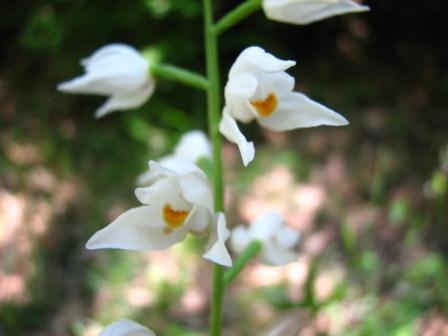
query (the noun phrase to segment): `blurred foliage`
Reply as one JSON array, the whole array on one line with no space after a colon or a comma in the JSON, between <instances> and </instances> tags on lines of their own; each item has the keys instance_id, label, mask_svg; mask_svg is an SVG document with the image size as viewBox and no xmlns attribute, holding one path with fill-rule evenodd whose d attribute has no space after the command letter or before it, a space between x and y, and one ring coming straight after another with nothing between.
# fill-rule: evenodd
<instances>
[{"instance_id":1,"label":"blurred foliage","mask_svg":"<svg viewBox=\"0 0 448 336\"><path fill-rule=\"evenodd\" d=\"M19 243L2 247L1 274L18 274L26 278L29 297L24 302L0 299L0 335L75 335L85 329L72 318L82 314L103 323L109 323L118 316L133 317L165 335L187 334L193 328L205 330L206 312L200 322L175 312L176 298L181 296L192 271L186 270L176 283L166 279L146 279L148 286L161 295L148 309L139 310L123 300L126 280L149 265L135 254L119 251L93 253L84 251L85 241L119 212L137 204L132 191L136 176L147 169L147 161L169 153L183 131L206 127L204 94L160 79L153 98L141 108L95 120L92 113L103 101L104 97L70 96L55 92L56 84L83 73L78 61L104 44L115 42L127 43L139 48L156 47L165 62L204 73L201 2L193 0L92 1L80 0L19 1L0 2L0 114L0 170L2 195L16 195L37 206L48 203L55 207L44 234L34 236L26 262L20 263ZM432 0L418 2L378 0L369 2L372 12L332 18L309 26L297 27L266 20L260 11L221 37L222 83L226 80L228 69L243 47L259 45L281 58L298 60L290 73L296 77L297 89L346 116L352 125L344 130L345 139L338 136L326 141L309 141L315 129L289 132L287 145L280 151L267 145L269 137L251 125L244 126L245 135L257 142L257 159L244 171L239 164L233 167L238 173L235 190L242 195L254 179L275 164L285 165L294 171L297 181L306 181L332 151L343 152L354 186L349 196L338 189L333 200L338 210L323 211L317 226L335 222L339 240L334 257L320 261L317 273L336 260L345 264L346 275L333 297L318 307L334 317L343 312L342 306L355 300L359 319L354 321L349 332L334 326L334 335L413 335L415 318L434 311L447 317L448 194L447 143L448 72L446 40L448 3ZM381 222L378 227L366 219L361 230L351 227L342 214L349 203L361 203L381 213ZM246 304L263 298L274 308L281 310L302 304L288 299L282 286L262 290L258 296L241 296ZM49 186L34 187L30 180L39 169L57 181ZM241 322L241 332L249 335L253 330L244 317L250 316L250 307L240 308L246 315L234 317L234 321ZM241 1L216 1L216 17L220 17ZM57 206L65 196L59 187L65 183L76 186L76 196ZM110 299L108 308L98 313L98 293ZM312 277L307 286L307 299L312 298ZM27 220L37 208L29 207L23 215ZM188 256L191 252L180 250L179 255Z\"/></svg>"}]
</instances>

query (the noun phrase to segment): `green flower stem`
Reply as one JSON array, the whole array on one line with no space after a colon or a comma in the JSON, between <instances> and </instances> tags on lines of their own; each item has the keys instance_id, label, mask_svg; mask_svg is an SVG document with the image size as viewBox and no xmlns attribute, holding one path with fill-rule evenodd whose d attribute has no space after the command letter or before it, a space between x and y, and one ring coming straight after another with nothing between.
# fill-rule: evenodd
<instances>
[{"instance_id":1,"label":"green flower stem","mask_svg":"<svg viewBox=\"0 0 448 336\"><path fill-rule=\"evenodd\" d=\"M213 31L213 11L212 0L203 0L204 24L206 64L207 76L209 83L207 94L209 136L212 142L213 162L213 182L215 194L215 211L224 211L224 192L222 168L222 139L219 130L219 125L221 114L219 71L218 49L217 36ZM209 331L209 336L219 336L221 333L222 315L222 305L225 287L223 280L223 267L214 263L213 274L213 289Z\"/></svg>"},{"instance_id":2,"label":"green flower stem","mask_svg":"<svg viewBox=\"0 0 448 336\"><path fill-rule=\"evenodd\" d=\"M258 240L254 240L245 249L234 263L232 267L224 275L224 284L227 286L230 282L234 280L237 275L241 272L249 261L257 255L261 251L262 247L262 242Z\"/></svg>"},{"instance_id":3,"label":"green flower stem","mask_svg":"<svg viewBox=\"0 0 448 336\"><path fill-rule=\"evenodd\" d=\"M153 64L150 68L151 74L157 77L162 77L182 83L186 85L201 89L202 90L207 90L209 86L209 83L206 77L188 70L171 65L161 64Z\"/></svg>"},{"instance_id":4,"label":"green flower stem","mask_svg":"<svg viewBox=\"0 0 448 336\"><path fill-rule=\"evenodd\" d=\"M261 8L262 4L262 0L247 0L230 12L217 22L213 28L215 34L219 35L228 29L232 27L253 13Z\"/></svg>"}]
</instances>

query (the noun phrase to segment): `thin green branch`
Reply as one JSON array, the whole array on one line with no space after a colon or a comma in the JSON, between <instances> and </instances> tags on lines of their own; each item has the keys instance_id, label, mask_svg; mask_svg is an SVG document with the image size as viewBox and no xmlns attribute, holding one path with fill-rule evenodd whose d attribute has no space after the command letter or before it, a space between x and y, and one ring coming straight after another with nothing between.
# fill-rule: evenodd
<instances>
[{"instance_id":1,"label":"thin green branch","mask_svg":"<svg viewBox=\"0 0 448 336\"><path fill-rule=\"evenodd\" d=\"M262 0L247 0L233 10L227 14L217 22L213 28L215 34L219 35L225 31L232 27L256 11L260 9L262 4Z\"/></svg>"},{"instance_id":2,"label":"thin green branch","mask_svg":"<svg viewBox=\"0 0 448 336\"><path fill-rule=\"evenodd\" d=\"M151 66L150 70L151 74L157 77L161 77L182 83L183 84L197 88L203 90L207 90L209 85L207 78L197 73L178 67L172 65L162 64L158 64L156 63Z\"/></svg>"},{"instance_id":3,"label":"thin green branch","mask_svg":"<svg viewBox=\"0 0 448 336\"><path fill-rule=\"evenodd\" d=\"M224 284L227 286L230 282L234 280L237 275L241 272L249 261L253 258L258 255L262 248L262 242L260 241L256 240L252 241L240 255L233 265L224 275Z\"/></svg>"}]
</instances>

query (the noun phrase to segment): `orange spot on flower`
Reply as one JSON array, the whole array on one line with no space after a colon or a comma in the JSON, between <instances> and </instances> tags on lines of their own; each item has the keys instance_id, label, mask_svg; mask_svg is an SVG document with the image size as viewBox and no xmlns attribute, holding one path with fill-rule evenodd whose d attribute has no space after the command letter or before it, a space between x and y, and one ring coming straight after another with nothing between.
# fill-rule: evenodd
<instances>
[{"instance_id":1,"label":"orange spot on flower","mask_svg":"<svg viewBox=\"0 0 448 336\"><path fill-rule=\"evenodd\" d=\"M274 95L276 94L270 93L267 98L263 99L259 99L254 101L249 102L258 112L261 117L267 117L269 116L276 110L278 103L277 97Z\"/></svg>"},{"instance_id":2,"label":"orange spot on flower","mask_svg":"<svg viewBox=\"0 0 448 336\"><path fill-rule=\"evenodd\" d=\"M182 226L187 217L189 213L189 211L181 210L175 210L168 204L166 204L163 208L162 210L163 214L163 218L169 227L174 228L178 228L176 227Z\"/></svg>"}]
</instances>

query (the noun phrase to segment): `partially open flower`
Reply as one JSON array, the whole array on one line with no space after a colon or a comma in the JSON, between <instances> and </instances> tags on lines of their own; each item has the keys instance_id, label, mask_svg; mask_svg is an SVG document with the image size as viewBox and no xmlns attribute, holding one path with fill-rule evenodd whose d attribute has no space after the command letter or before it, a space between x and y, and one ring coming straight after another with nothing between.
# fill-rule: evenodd
<instances>
[{"instance_id":1,"label":"partially open flower","mask_svg":"<svg viewBox=\"0 0 448 336\"><path fill-rule=\"evenodd\" d=\"M219 127L220 131L229 141L236 142L240 150L245 166L254 158L253 144L247 142L246 138L241 133L234 119L246 123L255 119L261 126L273 131L285 131L299 128L312 127L322 125L339 126L348 124L347 120L341 115L310 99L303 94L292 91L295 83L294 78L284 71L294 65L295 61L287 61L281 60L266 52L261 47L249 47L241 53L231 68L229 74L229 78L225 88L225 105L221 122Z\"/></svg>"},{"instance_id":2,"label":"partially open flower","mask_svg":"<svg viewBox=\"0 0 448 336\"><path fill-rule=\"evenodd\" d=\"M174 159L175 160L181 159L193 163L197 165L199 160L203 158L210 160L212 159L212 150L210 141L203 131L198 130L194 130L185 133L180 139L172 154L162 157L158 162L163 165ZM142 185L147 184L151 174L150 170L148 172L141 174L137 179L137 184Z\"/></svg>"},{"instance_id":3,"label":"partially open flower","mask_svg":"<svg viewBox=\"0 0 448 336\"><path fill-rule=\"evenodd\" d=\"M154 332L147 328L133 321L129 320L120 320L111 324L102 330L97 336L156 336Z\"/></svg>"},{"instance_id":4,"label":"partially open flower","mask_svg":"<svg viewBox=\"0 0 448 336\"><path fill-rule=\"evenodd\" d=\"M86 74L58 85L57 89L63 92L85 94L93 94L110 96L108 100L94 113L97 118L101 117L113 111L130 109L139 107L149 99L154 90L155 84L154 80L149 74L149 64L137 50L127 45L121 44L111 44L103 47L98 50L90 57L82 60L81 65L85 68Z\"/></svg>"},{"instance_id":5,"label":"partially open flower","mask_svg":"<svg viewBox=\"0 0 448 336\"><path fill-rule=\"evenodd\" d=\"M300 235L298 232L287 227L282 217L278 213L270 212L255 220L248 228L242 225L236 227L231 231L230 246L237 254L241 253L252 241L257 240L261 241L262 245L262 249L260 255L261 260L266 264L274 266L283 265L295 260L297 257L297 252L293 250L294 245L298 242Z\"/></svg>"},{"instance_id":6,"label":"partially open flower","mask_svg":"<svg viewBox=\"0 0 448 336\"><path fill-rule=\"evenodd\" d=\"M263 0L263 9L267 17L272 20L294 24L307 24L334 16L348 13L368 11L369 7L360 5L350 0Z\"/></svg>"},{"instance_id":7,"label":"partially open flower","mask_svg":"<svg viewBox=\"0 0 448 336\"><path fill-rule=\"evenodd\" d=\"M107 248L116 248L130 250L163 250L183 240L188 233L201 237L205 232L209 231L209 240L206 247L205 257L219 264L229 266L233 263L223 243L229 236L224 217L214 213L213 192L204 173L194 164L180 160L172 160L163 166L153 161L149 162L151 176L147 179L151 185L148 187L136 189L136 195L139 201L146 205L126 211L109 225L95 234L87 243L86 247L90 249Z\"/></svg>"}]
</instances>

